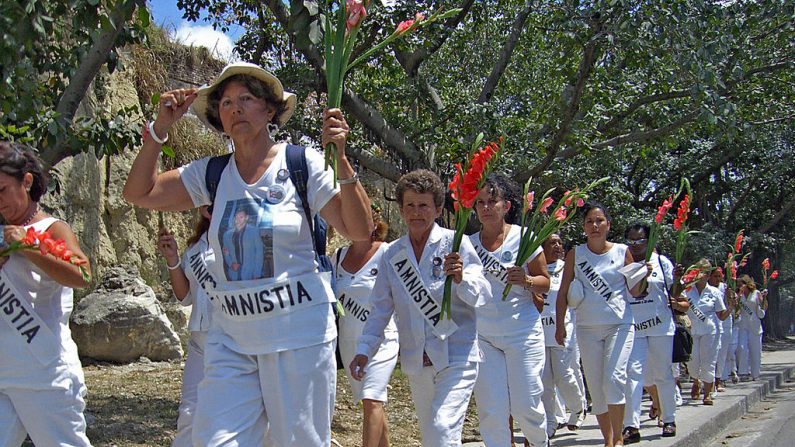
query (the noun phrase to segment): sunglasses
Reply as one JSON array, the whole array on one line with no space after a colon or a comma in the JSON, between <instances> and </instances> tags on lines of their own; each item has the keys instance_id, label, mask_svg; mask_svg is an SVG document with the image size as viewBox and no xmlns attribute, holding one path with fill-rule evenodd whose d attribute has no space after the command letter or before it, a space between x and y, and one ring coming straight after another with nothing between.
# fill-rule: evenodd
<instances>
[{"instance_id":1,"label":"sunglasses","mask_svg":"<svg viewBox=\"0 0 795 447\"><path fill-rule=\"evenodd\" d=\"M627 239L626 241L627 245L631 246L635 246L644 244L649 240L646 238L642 238L644 239L633 240Z\"/></svg>"}]
</instances>

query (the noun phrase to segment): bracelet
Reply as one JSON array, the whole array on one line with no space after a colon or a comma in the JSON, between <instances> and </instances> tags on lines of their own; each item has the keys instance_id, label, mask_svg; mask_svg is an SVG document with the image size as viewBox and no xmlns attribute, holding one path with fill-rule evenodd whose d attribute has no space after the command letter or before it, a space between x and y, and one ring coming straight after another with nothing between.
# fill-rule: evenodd
<instances>
[{"instance_id":1,"label":"bracelet","mask_svg":"<svg viewBox=\"0 0 795 447\"><path fill-rule=\"evenodd\" d=\"M166 260L166 267L170 270L175 270L179 268L180 267L180 263L179 261L173 266L168 265L168 263Z\"/></svg>"},{"instance_id":2,"label":"bracelet","mask_svg":"<svg viewBox=\"0 0 795 447\"><path fill-rule=\"evenodd\" d=\"M353 173L355 174L351 177L346 179L337 179L337 183L341 185L351 184L355 183L359 181L359 178L358 173Z\"/></svg>"},{"instance_id":3,"label":"bracelet","mask_svg":"<svg viewBox=\"0 0 795 447\"><path fill-rule=\"evenodd\" d=\"M526 278L528 277L530 278L529 283L529 285L527 285L523 286L524 289L529 291L532 289L533 285L533 277L528 275L527 274Z\"/></svg>"},{"instance_id":4,"label":"bracelet","mask_svg":"<svg viewBox=\"0 0 795 447\"><path fill-rule=\"evenodd\" d=\"M148 125L149 134L151 137L153 141L161 145L165 144L168 141L169 137L168 132L165 137L166 138L161 139L159 138L154 129L154 122L150 121Z\"/></svg>"}]
</instances>

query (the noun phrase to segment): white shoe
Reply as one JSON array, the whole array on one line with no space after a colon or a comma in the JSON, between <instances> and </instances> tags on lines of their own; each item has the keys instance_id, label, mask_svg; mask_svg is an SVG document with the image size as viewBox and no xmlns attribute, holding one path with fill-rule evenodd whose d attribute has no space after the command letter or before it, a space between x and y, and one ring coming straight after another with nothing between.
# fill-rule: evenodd
<instances>
[{"instance_id":1,"label":"white shoe","mask_svg":"<svg viewBox=\"0 0 795 447\"><path fill-rule=\"evenodd\" d=\"M713 390L710 394L710 395L712 399L716 399L718 395L717 391L715 390Z\"/></svg>"},{"instance_id":2,"label":"white shoe","mask_svg":"<svg viewBox=\"0 0 795 447\"><path fill-rule=\"evenodd\" d=\"M579 429L584 421L586 414L585 410L575 413L577 412L571 412L566 425L569 430L572 431Z\"/></svg>"},{"instance_id":3,"label":"white shoe","mask_svg":"<svg viewBox=\"0 0 795 447\"><path fill-rule=\"evenodd\" d=\"M682 397L681 392L678 387L675 386L675 402L677 406L679 406L683 405L683 401Z\"/></svg>"}]
</instances>

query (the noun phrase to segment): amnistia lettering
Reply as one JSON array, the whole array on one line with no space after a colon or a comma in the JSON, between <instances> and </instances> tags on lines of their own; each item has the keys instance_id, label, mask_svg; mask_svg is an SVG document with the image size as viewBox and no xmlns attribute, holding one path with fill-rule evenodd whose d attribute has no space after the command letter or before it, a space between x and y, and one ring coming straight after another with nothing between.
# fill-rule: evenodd
<instances>
[{"instance_id":1,"label":"amnistia lettering","mask_svg":"<svg viewBox=\"0 0 795 447\"><path fill-rule=\"evenodd\" d=\"M197 251L197 252L189 256L189 262L192 273L197 282L205 291L216 288L217 284L214 278L209 271L204 260L203 254Z\"/></svg>"},{"instance_id":2,"label":"amnistia lettering","mask_svg":"<svg viewBox=\"0 0 795 447\"><path fill-rule=\"evenodd\" d=\"M602 296L606 301L610 299L612 295L612 291L609 287L606 281L602 278L600 274L594 270L593 266L590 265L587 260L577 261L577 266L597 294Z\"/></svg>"},{"instance_id":3,"label":"amnistia lettering","mask_svg":"<svg viewBox=\"0 0 795 447\"><path fill-rule=\"evenodd\" d=\"M691 298L687 298L690 304L690 310L696 318L703 322L706 322L707 318L707 316L696 305Z\"/></svg>"},{"instance_id":4,"label":"amnistia lettering","mask_svg":"<svg viewBox=\"0 0 795 447\"><path fill-rule=\"evenodd\" d=\"M57 357L60 349L60 345L54 335L41 319L27 300L15 289L6 276L5 272L0 269L0 317L21 337L16 339L26 344L33 354L42 364L47 365ZM7 342L15 342L11 340Z\"/></svg>"},{"instance_id":5,"label":"amnistia lettering","mask_svg":"<svg viewBox=\"0 0 795 447\"><path fill-rule=\"evenodd\" d=\"M484 248L478 244L475 244L475 249L483 265L483 271L487 273L499 282L505 285L508 285L507 278L508 272L506 267L503 266L499 260L492 255Z\"/></svg>"},{"instance_id":6,"label":"amnistia lettering","mask_svg":"<svg viewBox=\"0 0 795 447\"><path fill-rule=\"evenodd\" d=\"M394 256L389 260L402 287L413 304L425 320L431 327L434 334L441 339L444 340L456 330L457 326L453 320L441 318L441 307L435 300L425 286L420 275L409 260L405 249L402 249Z\"/></svg>"},{"instance_id":7,"label":"amnistia lettering","mask_svg":"<svg viewBox=\"0 0 795 447\"><path fill-rule=\"evenodd\" d=\"M656 326L662 323L661 317L657 316L653 317L640 323L635 323L634 327L636 331L642 331Z\"/></svg>"},{"instance_id":8,"label":"amnistia lettering","mask_svg":"<svg viewBox=\"0 0 795 447\"><path fill-rule=\"evenodd\" d=\"M555 318L554 318L550 316L543 316L542 319L542 325L545 326L555 326Z\"/></svg>"},{"instance_id":9,"label":"amnistia lettering","mask_svg":"<svg viewBox=\"0 0 795 447\"><path fill-rule=\"evenodd\" d=\"M352 318L361 322L366 322L368 315L369 317L370 310L357 302L350 295L349 297L344 293L338 298L345 311L343 318Z\"/></svg>"}]
</instances>

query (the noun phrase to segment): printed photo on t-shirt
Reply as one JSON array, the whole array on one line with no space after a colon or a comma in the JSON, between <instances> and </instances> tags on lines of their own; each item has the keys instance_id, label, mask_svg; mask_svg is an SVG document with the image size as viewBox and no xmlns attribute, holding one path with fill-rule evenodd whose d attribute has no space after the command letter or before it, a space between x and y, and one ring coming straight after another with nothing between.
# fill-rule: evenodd
<instances>
[{"instance_id":1,"label":"printed photo on t-shirt","mask_svg":"<svg viewBox=\"0 0 795 447\"><path fill-rule=\"evenodd\" d=\"M258 199L247 198L227 201L223 212L218 235L223 256L223 263L226 279L230 281L252 280L263 278L272 278L274 274L273 235L273 213L268 202Z\"/></svg>"}]
</instances>

